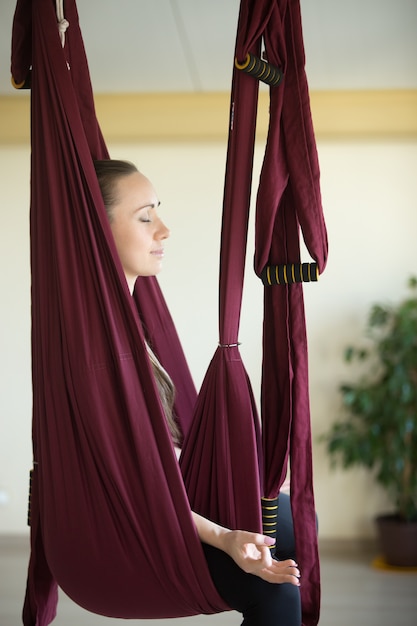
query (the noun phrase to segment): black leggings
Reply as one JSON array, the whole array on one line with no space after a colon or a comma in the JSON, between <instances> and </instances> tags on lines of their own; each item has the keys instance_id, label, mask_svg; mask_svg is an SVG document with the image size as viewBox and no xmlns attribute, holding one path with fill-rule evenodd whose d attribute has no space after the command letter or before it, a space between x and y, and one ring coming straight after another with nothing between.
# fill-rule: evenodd
<instances>
[{"instance_id":1,"label":"black leggings","mask_svg":"<svg viewBox=\"0 0 417 626\"><path fill-rule=\"evenodd\" d=\"M254 575L243 572L227 554L222 551L207 545L203 543L203 547L213 581L219 593L229 606L243 615L242 626L301 626L301 606L299 588L289 583L277 584L269 583ZM295 558L295 547L291 512L289 498L286 494L280 494L279 499L277 534L277 558L283 560L290 558Z\"/></svg>"}]
</instances>

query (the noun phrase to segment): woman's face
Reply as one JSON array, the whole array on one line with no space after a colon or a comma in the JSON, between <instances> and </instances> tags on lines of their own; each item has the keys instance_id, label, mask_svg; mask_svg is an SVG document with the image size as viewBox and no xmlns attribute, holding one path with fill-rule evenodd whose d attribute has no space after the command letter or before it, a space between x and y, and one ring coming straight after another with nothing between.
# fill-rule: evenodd
<instances>
[{"instance_id":1,"label":"woman's face","mask_svg":"<svg viewBox=\"0 0 417 626\"><path fill-rule=\"evenodd\" d=\"M112 208L112 219L110 223L118 253L120 257L129 287L132 293L137 276L152 276L160 273L164 252L164 241L171 233L158 216L157 211L159 201L155 191L149 180L139 172L135 172L119 179L116 185L115 195L118 200Z\"/></svg>"}]
</instances>

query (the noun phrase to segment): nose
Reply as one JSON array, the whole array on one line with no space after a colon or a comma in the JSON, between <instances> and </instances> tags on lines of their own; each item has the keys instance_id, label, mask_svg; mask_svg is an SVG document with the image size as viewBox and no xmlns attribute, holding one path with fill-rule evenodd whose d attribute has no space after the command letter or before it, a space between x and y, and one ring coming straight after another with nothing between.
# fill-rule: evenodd
<instances>
[{"instance_id":1,"label":"nose","mask_svg":"<svg viewBox=\"0 0 417 626\"><path fill-rule=\"evenodd\" d=\"M170 235L170 229L165 225L163 221L159 218L159 222L157 232L156 234L158 239L163 240L163 239L167 239Z\"/></svg>"}]
</instances>

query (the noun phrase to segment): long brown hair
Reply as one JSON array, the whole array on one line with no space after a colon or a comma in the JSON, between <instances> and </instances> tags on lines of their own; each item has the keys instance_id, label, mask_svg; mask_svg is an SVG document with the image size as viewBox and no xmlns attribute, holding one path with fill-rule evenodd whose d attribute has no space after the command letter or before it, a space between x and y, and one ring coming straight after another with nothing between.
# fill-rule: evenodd
<instances>
[{"instance_id":1,"label":"long brown hair","mask_svg":"<svg viewBox=\"0 0 417 626\"><path fill-rule=\"evenodd\" d=\"M109 221L112 222L113 218L113 206L117 203L118 199L116 192L116 185L118 180L122 177L130 175L138 171L135 165L128 161L108 159L110 160L95 160L94 164L99 184ZM172 380L155 355L147 343L147 349L165 415L174 445L181 446L182 440L182 435L174 414L175 388Z\"/></svg>"},{"instance_id":2,"label":"long brown hair","mask_svg":"<svg viewBox=\"0 0 417 626\"><path fill-rule=\"evenodd\" d=\"M182 443L182 434L175 418L174 410L175 392L175 388L172 380L168 373L162 366L148 344L147 345L148 353L157 385L161 401L173 442L176 447L181 447Z\"/></svg>"}]
</instances>

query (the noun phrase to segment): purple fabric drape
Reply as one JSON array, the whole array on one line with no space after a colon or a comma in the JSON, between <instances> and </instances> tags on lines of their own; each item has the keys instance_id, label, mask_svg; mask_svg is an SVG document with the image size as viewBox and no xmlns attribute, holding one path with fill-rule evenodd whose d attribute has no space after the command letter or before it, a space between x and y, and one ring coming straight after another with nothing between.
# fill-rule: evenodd
<instances>
[{"instance_id":1,"label":"purple fabric drape","mask_svg":"<svg viewBox=\"0 0 417 626\"><path fill-rule=\"evenodd\" d=\"M31 221L33 400L33 428L34 466L32 501L31 556L23 618L25 625L47 626L56 612L57 583L80 605L94 612L117 617L168 617L215 612L228 609L214 589L192 519L190 508L147 357L138 313L128 292L109 229L91 158L108 156L96 119L75 3L69 0L65 3L65 16L69 23L64 51L59 40L54 4L51 0L20 1L17 6L13 42L12 74L18 83L32 63L32 154ZM138 300L152 298L167 333L180 379L191 381L156 280L145 281L138 288ZM184 382L179 402L188 412L194 398L194 389ZM143 322L153 333L145 308L151 306L145 301Z\"/></svg>"},{"instance_id":2,"label":"purple fabric drape","mask_svg":"<svg viewBox=\"0 0 417 626\"><path fill-rule=\"evenodd\" d=\"M182 452L181 466L188 495L193 509L229 527L262 532L260 504L261 490L260 460L261 452L258 415L250 383L239 352L238 337L246 251L258 89L257 82L233 71L228 149L224 192L219 287L219 345L210 364L200 391L190 435ZM262 14L251 15L251 2L241 1L236 40L243 36L250 22L262 32ZM203 466L211 471L199 470L201 460Z\"/></svg>"},{"instance_id":3,"label":"purple fabric drape","mask_svg":"<svg viewBox=\"0 0 417 626\"><path fill-rule=\"evenodd\" d=\"M270 125L257 197L255 271L260 275L265 266L300 262L300 226L308 250L322 272L327 262L327 238L320 196L318 160L312 124L306 75L299 0L248 0L241 3L236 49L236 57L242 63L248 52L260 57L262 40L267 60L285 72L281 85L270 88ZM263 459L260 481L263 496L270 498L276 497L285 478L289 459L291 466L291 498L298 560L303 576L302 588L303 624L313 626L318 622L320 602L320 581L316 521L312 480L312 463L308 381L307 348L302 285L265 287L262 390L261 407L263 451L258 458ZM257 420L250 387L245 377L237 346L246 246L258 88L257 80L234 68L233 78L227 168L225 186L220 272L220 345L233 347L219 347L203 387L211 400L215 392L223 401L225 387L236 387L246 400L240 402L235 398L226 406L222 406L216 417L219 429L241 417L243 430L252 423L257 436ZM197 432L211 423L211 407L207 405L206 395L200 395L198 419L194 424L195 441L191 438L192 446L197 446ZM186 482L192 501L199 496L193 465L184 463ZM239 520L220 517L220 522L257 524L258 520L242 510ZM248 480L249 503L257 491L252 481ZM219 416L221 410L228 415L224 422ZM198 503L198 507L205 515L210 512ZM233 457L233 466L239 467L239 458ZM218 379L219 368L228 374ZM226 453L234 454L233 441ZM235 363L235 370L227 369L229 362ZM188 480L187 471L189 467L192 478Z\"/></svg>"},{"instance_id":4,"label":"purple fabric drape","mask_svg":"<svg viewBox=\"0 0 417 626\"><path fill-rule=\"evenodd\" d=\"M266 55L271 63L284 69L283 85L271 90L269 132L257 199L255 268L259 275L265 266L300 262L299 232L301 227L305 245L322 273L326 265L328 244L322 208L319 181L320 174L311 116L307 81L304 69L305 61L299 0L281 0L276 3L264 35ZM291 471L291 500L294 522L297 557L303 576L302 595L304 624L316 624L319 618L320 580L316 520L312 480L313 476L308 381L308 359L302 284L287 286L265 287L263 355L262 407L265 489L265 496L273 496L283 481L289 454Z\"/></svg>"}]
</instances>

